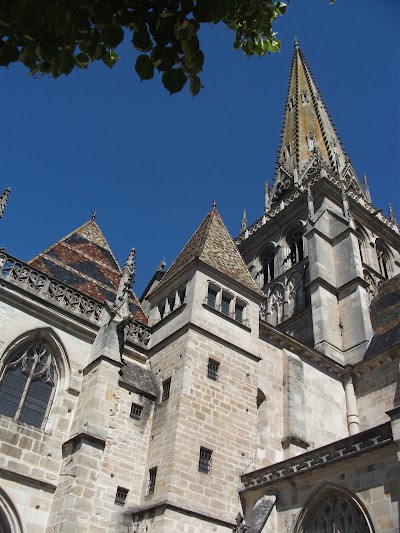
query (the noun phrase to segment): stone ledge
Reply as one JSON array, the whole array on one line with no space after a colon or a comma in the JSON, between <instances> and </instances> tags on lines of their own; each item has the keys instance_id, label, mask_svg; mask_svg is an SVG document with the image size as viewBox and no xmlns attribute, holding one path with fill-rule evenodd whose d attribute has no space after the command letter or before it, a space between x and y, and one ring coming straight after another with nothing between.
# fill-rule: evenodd
<instances>
[{"instance_id":1,"label":"stone ledge","mask_svg":"<svg viewBox=\"0 0 400 533\"><path fill-rule=\"evenodd\" d=\"M206 303L205 304L204 302L203 307L204 308L220 317L241 328L248 332L251 332L251 328L244 323L237 320L228 315L225 314L217 309L213 308L213 307Z\"/></svg>"},{"instance_id":2,"label":"stone ledge","mask_svg":"<svg viewBox=\"0 0 400 533\"><path fill-rule=\"evenodd\" d=\"M186 508L167 502L160 502L148 506L142 507L132 511L133 519L134 523L139 521L138 519L140 515L153 511L154 512L158 510L162 512L169 510L196 518L203 521L209 522L226 527L232 529L236 526L233 522L229 522L219 518L204 514L203 513Z\"/></svg>"},{"instance_id":3,"label":"stone ledge","mask_svg":"<svg viewBox=\"0 0 400 533\"><path fill-rule=\"evenodd\" d=\"M48 492L54 493L57 487L57 485L53 483L27 475L11 470L3 468L0 468L0 476L7 479L18 482L25 485L35 486L39 487L45 491Z\"/></svg>"},{"instance_id":4,"label":"stone ledge","mask_svg":"<svg viewBox=\"0 0 400 533\"><path fill-rule=\"evenodd\" d=\"M386 445L393 441L391 427L391 423L388 422L379 426L332 443L262 469L241 476L241 480L243 484L242 491L252 487L257 487L266 486L271 483L291 477L353 457Z\"/></svg>"}]
</instances>

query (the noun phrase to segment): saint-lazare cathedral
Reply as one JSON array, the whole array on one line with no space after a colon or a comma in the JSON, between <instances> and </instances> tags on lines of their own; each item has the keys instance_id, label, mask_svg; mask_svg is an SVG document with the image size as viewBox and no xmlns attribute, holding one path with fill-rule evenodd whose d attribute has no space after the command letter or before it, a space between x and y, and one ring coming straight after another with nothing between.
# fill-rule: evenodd
<instances>
[{"instance_id":1,"label":"saint-lazare cathedral","mask_svg":"<svg viewBox=\"0 0 400 533\"><path fill-rule=\"evenodd\" d=\"M12 250L0 250L0 533L221 533L236 532L259 533L392 533L399 532L400 390L400 231L391 208L388 217L374 207L366 179L361 183L348 159L301 48L295 43L275 180L265 187L265 211L250 225L244 215L240 234L232 240L215 204L168 270L162 263L140 297L132 291L136 254L133 249L121 269L95 219L90 220L26 263L12 256ZM0 198L0 216L4 214L9 193L7 189Z\"/></svg>"}]
</instances>

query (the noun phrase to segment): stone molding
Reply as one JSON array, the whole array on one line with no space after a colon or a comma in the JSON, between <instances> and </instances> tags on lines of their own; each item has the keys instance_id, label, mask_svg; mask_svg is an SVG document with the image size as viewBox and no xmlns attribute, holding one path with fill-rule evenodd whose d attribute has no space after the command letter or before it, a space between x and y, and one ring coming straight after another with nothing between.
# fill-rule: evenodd
<instances>
[{"instance_id":1,"label":"stone molding","mask_svg":"<svg viewBox=\"0 0 400 533\"><path fill-rule=\"evenodd\" d=\"M243 485L242 491L254 487L266 486L268 484L302 474L346 459L351 458L384 446L392 442L393 440L391 428L391 422L387 423L316 449L262 469L241 476L241 480Z\"/></svg>"}]
</instances>

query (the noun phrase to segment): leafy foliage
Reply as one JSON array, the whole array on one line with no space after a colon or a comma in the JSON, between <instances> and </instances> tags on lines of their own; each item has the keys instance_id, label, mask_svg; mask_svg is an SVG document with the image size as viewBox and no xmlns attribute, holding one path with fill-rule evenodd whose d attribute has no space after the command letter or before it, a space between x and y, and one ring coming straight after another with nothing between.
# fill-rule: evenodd
<instances>
[{"instance_id":1,"label":"leafy foliage","mask_svg":"<svg viewBox=\"0 0 400 533\"><path fill-rule=\"evenodd\" d=\"M199 74L203 68L204 56L201 50L198 34L201 24L215 24L221 22L236 33L234 47L242 50L247 56L258 55L278 51L280 44L272 30L273 21L286 11L284 2L269 0L0 0L0 66L7 67L18 60L28 68L31 75L47 74L56 78L62 74L68 74L75 68L86 69L90 63L101 60L111 69L120 58L115 50L119 44L131 35L132 46L140 53L136 60L135 69L141 80L153 79L155 68L162 73L162 83L171 94L181 91L188 79L191 94L197 95L201 88Z\"/></svg>"}]
</instances>

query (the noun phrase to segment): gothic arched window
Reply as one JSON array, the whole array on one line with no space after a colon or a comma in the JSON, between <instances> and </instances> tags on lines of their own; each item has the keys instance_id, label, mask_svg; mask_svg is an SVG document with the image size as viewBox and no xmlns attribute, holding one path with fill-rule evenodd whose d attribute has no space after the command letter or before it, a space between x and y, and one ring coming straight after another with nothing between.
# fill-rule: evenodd
<instances>
[{"instance_id":1,"label":"gothic arched window","mask_svg":"<svg viewBox=\"0 0 400 533\"><path fill-rule=\"evenodd\" d=\"M367 533L371 531L366 518L360 507L353 499L342 492L337 490L331 490L321 502L309 521L303 532L308 533Z\"/></svg>"},{"instance_id":2,"label":"gothic arched window","mask_svg":"<svg viewBox=\"0 0 400 533\"><path fill-rule=\"evenodd\" d=\"M263 280L263 284L266 285L275 278L275 253L273 247L268 247L262 256L261 260L262 264Z\"/></svg>"},{"instance_id":3,"label":"gothic arched window","mask_svg":"<svg viewBox=\"0 0 400 533\"><path fill-rule=\"evenodd\" d=\"M380 273L384 278L389 279L389 274L390 270L389 265L389 254L386 248L383 243L377 241L376 246L376 251L378 262L379 269Z\"/></svg>"},{"instance_id":4,"label":"gothic arched window","mask_svg":"<svg viewBox=\"0 0 400 533\"><path fill-rule=\"evenodd\" d=\"M0 412L21 422L27 423L37 427L42 427L47 417L53 398L58 374L53 352L48 343L42 340L38 340L24 346L11 354L5 361L0 381Z\"/></svg>"},{"instance_id":5,"label":"gothic arched window","mask_svg":"<svg viewBox=\"0 0 400 533\"><path fill-rule=\"evenodd\" d=\"M357 235L358 243L361 259L362 262L364 263L368 262L366 260L365 246L366 238L364 232L361 228L357 227L356 231Z\"/></svg>"},{"instance_id":6,"label":"gothic arched window","mask_svg":"<svg viewBox=\"0 0 400 533\"><path fill-rule=\"evenodd\" d=\"M296 228L289 233L287 237L287 242L290 249L289 257L290 265L291 267L297 263L302 260L304 256L303 237L301 230Z\"/></svg>"}]
</instances>

